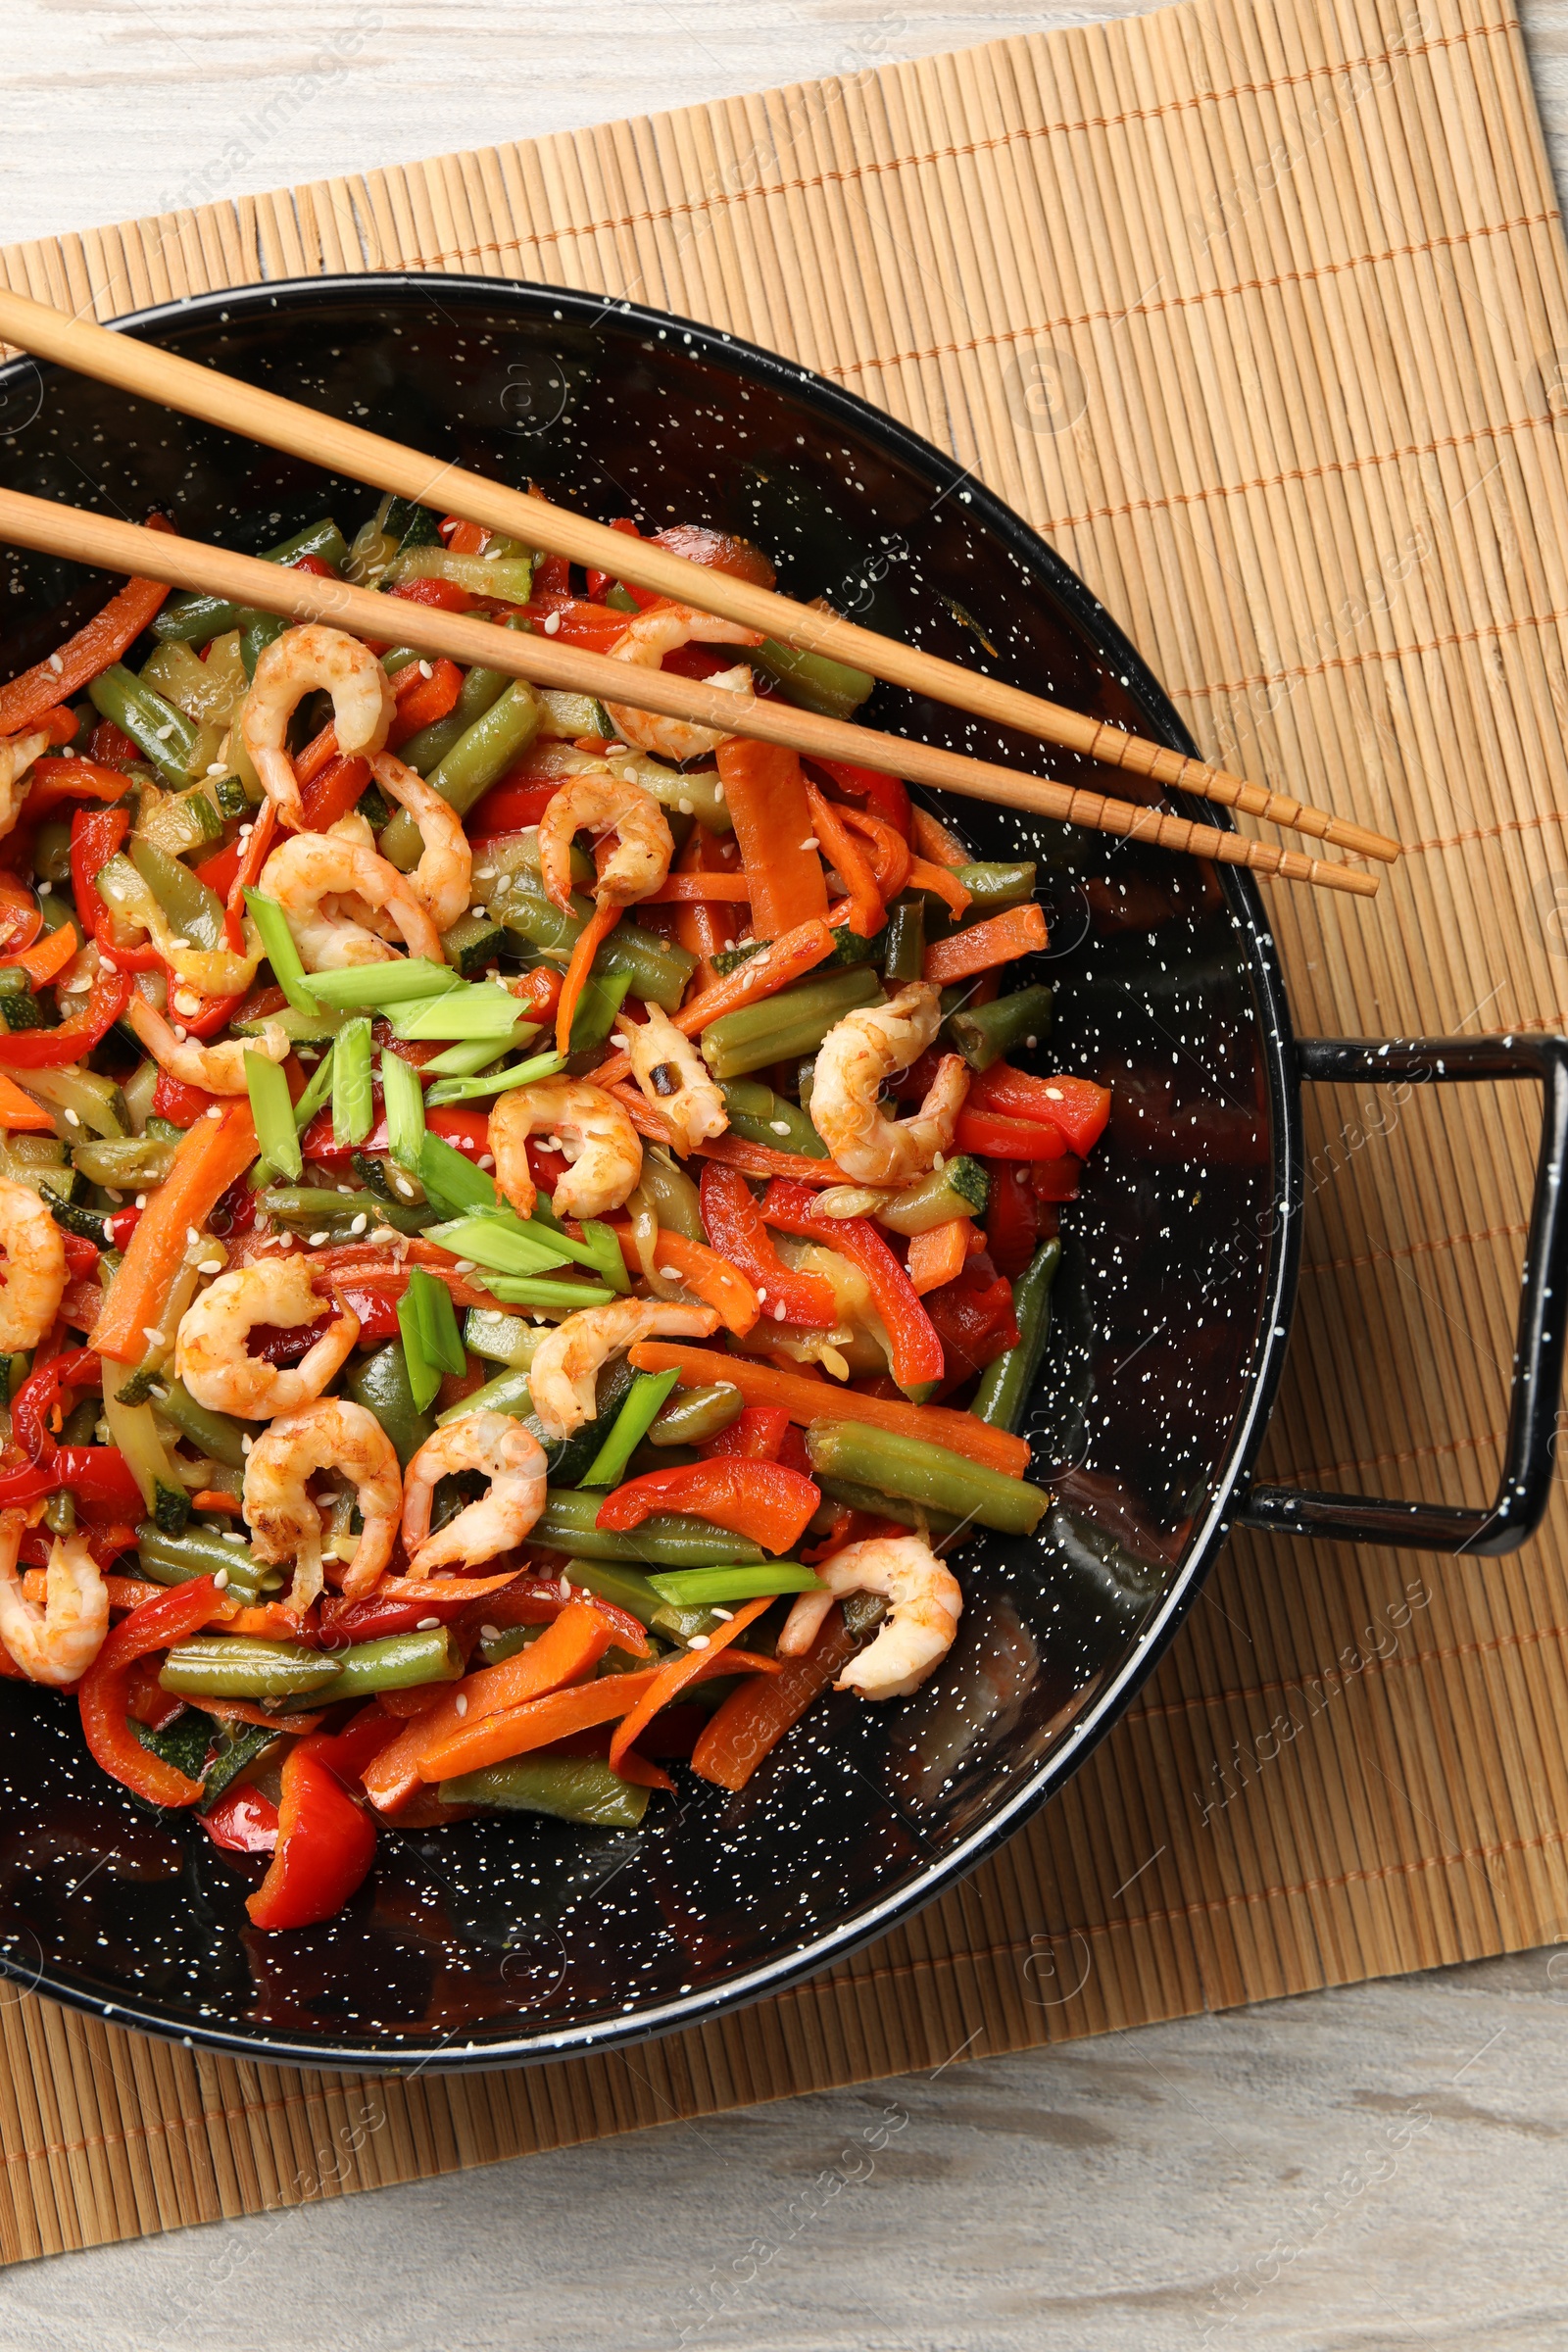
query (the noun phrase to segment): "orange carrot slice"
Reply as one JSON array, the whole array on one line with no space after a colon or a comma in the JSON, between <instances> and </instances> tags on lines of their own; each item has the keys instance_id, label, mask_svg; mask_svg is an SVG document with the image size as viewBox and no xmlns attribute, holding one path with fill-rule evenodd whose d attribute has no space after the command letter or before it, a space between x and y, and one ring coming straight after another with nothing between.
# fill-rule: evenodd
<instances>
[{"instance_id":1,"label":"orange carrot slice","mask_svg":"<svg viewBox=\"0 0 1568 2352\"><path fill-rule=\"evenodd\" d=\"M755 1288L745 1276L709 1246L665 1229L659 1229L654 1263L683 1283L702 1301L717 1310L727 1328L742 1335L749 1332L758 1320L761 1308ZM613 1226L628 1270L637 1275L643 1268L631 1226Z\"/></svg>"},{"instance_id":2,"label":"orange carrot slice","mask_svg":"<svg viewBox=\"0 0 1568 2352\"><path fill-rule=\"evenodd\" d=\"M90 1342L95 1350L119 1362L138 1362L146 1350L146 1330L156 1327L186 1249L188 1229L201 1228L224 1192L255 1161L258 1147L253 1117L247 1101L232 1101L216 1117L206 1113L184 1134L167 1180L152 1194L130 1239L122 1261L108 1291Z\"/></svg>"},{"instance_id":3,"label":"orange carrot slice","mask_svg":"<svg viewBox=\"0 0 1568 2352\"><path fill-rule=\"evenodd\" d=\"M1032 902L1010 908L931 945L925 953L923 976L927 982L941 987L1043 950L1049 944L1046 922L1040 906Z\"/></svg>"},{"instance_id":4,"label":"orange carrot slice","mask_svg":"<svg viewBox=\"0 0 1568 2352\"><path fill-rule=\"evenodd\" d=\"M564 974L556 1013L557 1051L564 1055L569 1052L571 1030L577 1005L599 947L614 928L623 910L618 904L604 902L598 904L575 943Z\"/></svg>"},{"instance_id":5,"label":"orange carrot slice","mask_svg":"<svg viewBox=\"0 0 1568 2352\"><path fill-rule=\"evenodd\" d=\"M962 1269L968 1250L968 1240L973 1228L971 1219L956 1218L911 1238L908 1246L906 1268L911 1286L917 1295L923 1295L956 1279Z\"/></svg>"},{"instance_id":6,"label":"orange carrot slice","mask_svg":"<svg viewBox=\"0 0 1568 2352\"><path fill-rule=\"evenodd\" d=\"M753 886L753 925L759 936L775 937L828 911L827 892L807 785L799 756L792 751L736 737L718 745L715 758L744 865Z\"/></svg>"},{"instance_id":7,"label":"orange carrot slice","mask_svg":"<svg viewBox=\"0 0 1568 2352\"><path fill-rule=\"evenodd\" d=\"M0 1127L11 1132L48 1133L53 1131L53 1120L49 1112L11 1079L0 1074Z\"/></svg>"},{"instance_id":8,"label":"orange carrot slice","mask_svg":"<svg viewBox=\"0 0 1568 2352\"><path fill-rule=\"evenodd\" d=\"M951 870L970 861L970 854L958 837L923 808L915 806L911 811L911 840L918 856Z\"/></svg>"},{"instance_id":9,"label":"orange carrot slice","mask_svg":"<svg viewBox=\"0 0 1568 2352\"><path fill-rule=\"evenodd\" d=\"M709 1638L706 1650L687 1652L667 1660L653 1673L646 1688L628 1713L621 1720L610 1743L609 1762L612 1771L655 1715L692 1682L710 1670L713 1657L724 1650L748 1626L772 1605L772 1595L762 1595L741 1605L727 1623L718 1626Z\"/></svg>"}]
</instances>

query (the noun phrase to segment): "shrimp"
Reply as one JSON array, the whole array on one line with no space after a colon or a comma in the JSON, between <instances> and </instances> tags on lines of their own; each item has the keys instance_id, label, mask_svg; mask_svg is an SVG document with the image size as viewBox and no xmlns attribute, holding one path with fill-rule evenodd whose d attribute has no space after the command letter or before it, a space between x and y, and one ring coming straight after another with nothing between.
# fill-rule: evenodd
<instances>
[{"instance_id":1,"label":"shrimp","mask_svg":"<svg viewBox=\"0 0 1568 2352\"><path fill-rule=\"evenodd\" d=\"M447 801L407 764L385 750L372 756L368 763L376 783L416 820L423 845L419 862L407 877L407 884L438 932L448 931L469 907L473 858L461 816Z\"/></svg>"},{"instance_id":2,"label":"shrimp","mask_svg":"<svg viewBox=\"0 0 1568 2352\"><path fill-rule=\"evenodd\" d=\"M319 1396L347 1358L359 1336L360 1320L340 1299L338 1314L294 1369L281 1369L248 1355L246 1344L251 1329L260 1323L294 1330L316 1324L323 1314L322 1302L312 1286L309 1258L300 1253L267 1259L219 1275L180 1319L174 1350L175 1375L202 1406L245 1419L262 1420L305 1406Z\"/></svg>"},{"instance_id":3,"label":"shrimp","mask_svg":"<svg viewBox=\"0 0 1568 2352\"><path fill-rule=\"evenodd\" d=\"M363 1596L379 1581L391 1556L402 1501L402 1480L395 1448L373 1414L359 1404L323 1397L281 1414L254 1444L245 1467L243 1512L252 1531L254 1555L268 1565L295 1561L295 1574L284 1606L298 1618L322 1587L320 1514L308 1492L308 1481L318 1470L337 1470L354 1486L364 1526L341 1589L348 1599Z\"/></svg>"},{"instance_id":4,"label":"shrimp","mask_svg":"<svg viewBox=\"0 0 1568 2352\"><path fill-rule=\"evenodd\" d=\"M159 1066L180 1083L220 1096L240 1096L247 1093L246 1054L253 1052L274 1062L283 1062L291 1050L288 1034L279 1022L268 1021L260 1038L233 1040L210 1048L175 1031L145 996L134 991L126 1008L125 1019Z\"/></svg>"},{"instance_id":5,"label":"shrimp","mask_svg":"<svg viewBox=\"0 0 1568 2352\"><path fill-rule=\"evenodd\" d=\"M393 959L395 951L343 907L323 906L322 901L353 895L373 910L391 915L412 956L445 962L439 933L410 881L378 855L332 836L299 832L270 856L261 885L282 907L307 971L329 970Z\"/></svg>"},{"instance_id":6,"label":"shrimp","mask_svg":"<svg viewBox=\"0 0 1568 2352\"><path fill-rule=\"evenodd\" d=\"M20 1541L27 1515L19 1509L0 1514L0 1642L28 1681L55 1686L72 1685L87 1671L101 1649L109 1628L109 1599L106 1586L82 1534L55 1540L48 1563L45 1609L42 1613L24 1597L17 1568Z\"/></svg>"},{"instance_id":7,"label":"shrimp","mask_svg":"<svg viewBox=\"0 0 1568 2352\"><path fill-rule=\"evenodd\" d=\"M657 670L665 656L692 641L755 646L762 642L760 633L673 602L661 602L640 612L611 649L611 658ZM632 705L608 704L606 708L621 736L637 748L680 763L712 752L725 737L721 731L645 711ZM709 678L705 683L724 691L749 692L752 681L750 666L744 663Z\"/></svg>"},{"instance_id":8,"label":"shrimp","mask_svg":"<svg viewBox=\"0 0 1568 2352\"><path fill-rule=\"evenodd\" d=\"M879 1091L886 1079L914 1061L936 1037L941 1021L939 991L925 982L906 985L888 1004L848 1013L828 1034L816 1056L810 1102L811 1120L835 1160L858 1185L906 1184L928 1172L952 1147L957 1119L969 1088L970 1070L959 1055L945 1055L918 1113L906 1120L891 1122L878 1105Z\"/></svg>"},{"instance_id":9,"label":"shrimp","mask_svg":"<svg viewBox=\"0 0 1568 2352\"><path fill-rule=\"evenodd\" d=\"M717 1328L719 1316L712 1307L654 1299L626 1298L572 1314L540 1342L527 1370L529 1393L539 1423L551 1440L562 1441L593 1416L596 1408L596 1375L610 1356L652 1335L706 1339Z\"/></svg>"},{"instance_id":10,"label":"shrimp","mask_svg":"<svg viewBox=\"0 0 1568 2352\"><path fill-rule=\"evenodd\" d=\"M641 1025L629 1025L616 1040L629 1054L637 1084L669 1124L677 1152L689 1154L699 1143L723 1133L729 1122L724 1098L695 1047L661 1007L649 1002L646 1020Z\"/></svg>"},{"instance_id":11,"label":"shrimp","mask_svg":"<svg viewBox=\"0 0 1568 2352\"><path fill-rule=\"evenodd\" d=\"M615 836L615 844L598 873L596 904L623 906L647 897L664 882L674 851L666 816L657 800L639 784L608 773L576 776L557 790L548 803L538 828L540 872L547 895L562 911L569 911L571 896L570 856L573 837L579 831Z\"/></svg>"},{"instance_id":12,"label":"shrimp","mask_svg":"<svg viewBox=\"0 0 1568 2352\"><path fill-rule=\"evenodd\" d=\"M262 653L241 711L242 740L263 785L284 818L299 831L306 829L299 784L284 743L288 722L303 697L318 688L331 693L338 751L345 756L376 754L384 744L395 708L393 692L378 659L357 639L321 623L290 628Z\"/></svg>"},{"instance_id":13,"label":"shrimp","mask_svg":"<svg viewBox=\"0 0 1568 2352\"><path fill-rule=\"evenodd\" d=\"M956 1581L921 1538L872 1538L848 1545L819 1566L817 1575L830 1593L803 1594L793 1607L777 1642L780 1656L799 1656L810 1647L832 1597L858 1591L879 1593L888 1599L891 1613L874 1640L850 1662L834 1688L856 1690L868 1701L907 1696L920 1687L951 1648L962 1608L962 1592Z\"/></svg>"},{"instance_id":14,"label":"shrimp","mask_svg":"<svg viewBox=\"0 0 1568 2352\"><path fill-rule=\"evenodd\" d=\"M24 802L17 789L32 762L49 749L51 737L47 729L0 738L0 838L14 829Z\"/></svg>"},{"instance_id":15,"label":"shrimp","mask_svg":"<svg viewBox=\"0 0 1568 2352\"><path fill-rule=\"evenodd\" d=\"M501 1192L521 1216L531 1216L537 1197L525 1151L528 1136L542 1131L559 1138L570 1165L556 1187L552 1204L557 1217L597 1218L623 1204L641 1178L642 1145L623 1107L604 1090L586 1081L557 1076L503 1093L490 1114L487 1139Z\"/></svg>"},{"instance_id":16,"label":"shrimp","mask_svg":"<svg viewBox=\"0 0 1568 2352\"><path fill-rule=\"evenodd\" d=\"M404 1491L402 1529L410 1578L422 1579L434 1570L450 1566L477 1567L523 1542L546 1505L547 1456L537 1440L514 1416L480 1408L440 1429L421 1446L409 1464ZM479 1471L492 1482L487 1495L467 1505L432 1537L429 1533L433 1494L441 1478L461 1471Z\"/></svg>"},{"instance_id":17,"label":"shrimp","mask_svg":"<svg viewBox=\"0 0 1568 2352\"><path fill-rule=\"evenodd\" d=\"M5 1261L0 1266L0 1352L15 1354L34 1348L56 1319L66 1288L65 1234L35 1191L19 1184L0 1182L0 1243L4 1244Z\"/></svg>"}]
</instances>

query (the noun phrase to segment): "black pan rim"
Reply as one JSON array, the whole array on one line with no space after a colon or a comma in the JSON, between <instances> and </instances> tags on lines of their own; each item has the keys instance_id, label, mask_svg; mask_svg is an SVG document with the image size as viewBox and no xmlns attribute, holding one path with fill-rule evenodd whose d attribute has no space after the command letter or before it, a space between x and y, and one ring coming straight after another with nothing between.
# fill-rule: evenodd
<instances>
[{"instance_id":1,"label":"black pan rim","mask_svg":"<svg viewBox=\"0 0 1568 2352\"><path fill-rule=\"evenodd\" d=\"M1247 870L1226 864L1218 870L1257 995L1273 1139L1274 1229L1268 1237L1264 1314L1249 1402L1184 1564L1133 1651L1052 1755L983 1824L881 1902L726 1984L616 2019L507 2040L368 2043L236 2033L149 2005L105 2000L82 1984L21 1966L0 1951L0 1975L69 2007L191 2047L280 2064L390 2075L486 2071L620 2048L691 2028L799 1984L914 1915L985 1861L1070 1778L1118 1720L1165 1651L1214 1564L1270 1417L1283 1366L1298 1273L1302 1159L1300 1091L1287 995L1260 892ZM187 298L124 315L109 322L114 329L156 341L161 329L197 318L221 323L287 303L302 310L344 299L369 304L395 296L454 307L511 305L529 318L547 314L581 328L610 320L682 345L731 373L789 393L930 482L935 493L958 497L1005 551L1065 606L1145 707L1151 737L1192 757L1199 750L1151 668L1084 582L1031 526L941 450L884 412L812 370L710 325L627 301L526 280L400 271L277 280ZM1227 809L1182 799L1181 813L1231 829Z\"/></svg>"}]
</instances>

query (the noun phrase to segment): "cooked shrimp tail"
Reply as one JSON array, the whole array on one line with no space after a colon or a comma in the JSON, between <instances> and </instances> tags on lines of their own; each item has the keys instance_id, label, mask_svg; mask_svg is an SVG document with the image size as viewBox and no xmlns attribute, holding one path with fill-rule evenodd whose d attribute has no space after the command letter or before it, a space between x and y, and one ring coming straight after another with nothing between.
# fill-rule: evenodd
<instances>
[{"instance_id":1,"label":"cooked shrimp tail","mask_svg":"<svg viewBox=\"0 0 1568 2352\"><path fill-rule=\"evenodd\" d=\"M475 1568L521 1544L546 1506L547 1458L536 1438L514 1417L480 1408L436 1431L416 1453L405 1476L403 1535L411 1578L419 1579L450 1565ZM478 1472L491 1481L487 1494L466 1506L432 1538L429 1529L434 1490L442 1478L464 1471Z\"/></svg>"}]
</instances>

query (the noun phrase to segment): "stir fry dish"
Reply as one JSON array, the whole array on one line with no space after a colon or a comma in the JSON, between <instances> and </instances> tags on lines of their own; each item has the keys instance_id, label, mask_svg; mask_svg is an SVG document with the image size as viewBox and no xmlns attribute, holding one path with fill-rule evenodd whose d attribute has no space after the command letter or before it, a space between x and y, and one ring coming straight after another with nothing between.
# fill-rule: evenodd
<instances>
[{"instance_id":1,"label":"stir fry dish","mask_svg":"<svg viewBox=\"0 0 1568 2352\"><path fill-rule=\"evenodd\" d=\"M384 643L131 579L84 628L0 691L0 1672L66 1694L100 1768L150 1806L191 1809L245 1882L257 1929L295 1930L334 1917L372 1869L378 1834L510 1811L634 1827L679 1770L734 1792L828 1689L897 1702L940 1669L964 1606L951 1555L975 1527L1027 1537L1050 1505L1018 1430L1046 1343L1059 1219L1110 1111L1104 1087L1045 1069L1052 998L1026 962L1048 944L1031 863L983 862L888 775L430 658L399 640L412 603L481 615L654 669L853 716L870 677L390 498L352 539L323 519L271 550L269 560L381 590ZM770 586L772 567L750 544L688 524L658 534L676 553Z\"/></svg>"}]
</instances>

